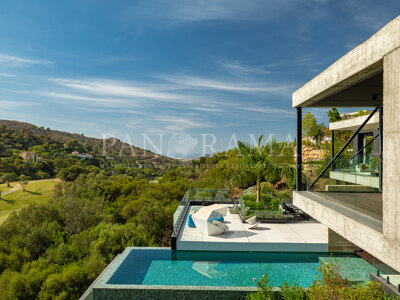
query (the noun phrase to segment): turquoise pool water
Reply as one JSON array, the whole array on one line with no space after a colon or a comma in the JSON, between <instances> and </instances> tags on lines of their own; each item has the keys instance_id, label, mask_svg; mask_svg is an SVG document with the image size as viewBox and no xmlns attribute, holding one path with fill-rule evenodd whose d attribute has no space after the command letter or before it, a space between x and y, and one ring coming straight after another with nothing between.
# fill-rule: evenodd
<instances>
[{"instance_id":1,"label":"turquoise pool water","mask_svg":"<svg viewBox=\"0 0 400 300\"><path fill-rule=\"evenodd\" d=\"M286 282L305 287L310 285L318 274L317 269L321 262L326 262L329 258L329 254L323 253L278 253L256 252L183 252L167 250L128 249L124 259L106 284L151 285L198 286L230 286L245 287L256 286L252 278L260 279L264 275L268 275L270 285L278 287ZM374 267L362 259L352 255L334 254L342 274L354 281L369 281L369 274L376 271Z\"/></svg>"}]
</instances>

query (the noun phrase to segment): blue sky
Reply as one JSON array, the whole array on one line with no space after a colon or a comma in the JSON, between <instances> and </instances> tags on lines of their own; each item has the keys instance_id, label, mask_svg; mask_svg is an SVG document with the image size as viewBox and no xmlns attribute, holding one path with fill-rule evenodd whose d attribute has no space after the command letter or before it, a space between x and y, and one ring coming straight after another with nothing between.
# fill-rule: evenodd
<instances>
[{"instance_id":1,"label":"blue sky","mask_svg":"<svg viewBox=\"0 0 400 300\"><path fill-rule=\"evenodd\" d=\"M250 135L273 135L282 140L295 136L295 112L291 107L291 93L350 50L367 39L380 28L399 14L400 1L258 0L210 0L188 1L163 0L125 1L1 1L0 9L0 118L29 122L37 125L101 138L103 134L113 135L142 147L147 136L146 147L171 155L195 156L203 152L203 139L210 144L215 136L214 151L224 151L234 139L249 141ZM320 121L327 123L325 110L314 110Z\"/></svg>"}]
</instances>

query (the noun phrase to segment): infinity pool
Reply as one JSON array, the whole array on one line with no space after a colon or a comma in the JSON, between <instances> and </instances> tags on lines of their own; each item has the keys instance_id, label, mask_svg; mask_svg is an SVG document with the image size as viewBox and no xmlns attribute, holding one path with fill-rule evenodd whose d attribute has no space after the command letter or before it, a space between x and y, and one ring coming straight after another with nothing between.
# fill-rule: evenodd
<instances>
[{"instance_id":1,"label":"infinity pool","mask_svg":"<svg viewBox=\"0 0 400 300\"><path fill-rule=\"evenodd\" d=\"M285 282L305 287L311 285L318 273L317 269L321 262L327 262L330 254L324 253L296 253L240 252L188 252L172 251L168 249L147 249L127 248L114 264L114 271L106 282L107 285L180 286L210 286L233 287L252 287L256 286L253 278L261 279L263 275L268 275L270 285L275 287L282 286ZM347 276L350 280L360 282L369 281L369 273L377 271L374 267L362 259L350 254L332 254L339 266L342 275Z\"/></svg>"}]
</instances>

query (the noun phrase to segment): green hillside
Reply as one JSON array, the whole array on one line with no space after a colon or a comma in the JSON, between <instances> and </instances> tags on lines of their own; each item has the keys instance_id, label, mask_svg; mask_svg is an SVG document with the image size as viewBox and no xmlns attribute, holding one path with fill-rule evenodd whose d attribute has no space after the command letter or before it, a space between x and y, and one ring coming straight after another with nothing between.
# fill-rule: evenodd
<instances>
[{"instance_id":1,"label":"green hillside","mask_svg":"<svg viewBox=\"0 0 400 300\"><path fill-rule=\"evenodd\" d=\"M26 187L26 191L23 191L21 187L16 191L5 196L1 196L0 203L0 224L5 221L5 220L12 211L17 211L22 208L28 206L32 204L44 204L50 202L52 198L55 185L60 181L57 179L51 179L45 180L31 181ZM7 189L6 184L0 185L2 189L2 193L15 186L18 183L10 183L11 187Z\"/></svg>"}]
</instances>

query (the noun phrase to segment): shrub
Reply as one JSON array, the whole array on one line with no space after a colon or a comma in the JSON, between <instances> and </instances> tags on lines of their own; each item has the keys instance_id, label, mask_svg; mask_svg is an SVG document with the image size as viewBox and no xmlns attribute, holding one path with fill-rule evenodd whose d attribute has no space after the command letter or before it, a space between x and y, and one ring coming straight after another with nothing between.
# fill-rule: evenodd
<instances>
[{"instance_id":1,"label":"shrub","mask_svg":"<svg viewBox=\"0 0 400 300\"><path fill-rule=\"evenodd\" d=\"M263 276L262 280L257 282L258 288L257 292L248 294L246 299L251 300L267 300L271 299L276 300L330 300L356 300L360 299L367 300L371 300L400 299L400 298L396 297L389 298L384 294L382 286L376 282L369 282L365 284L355 284L340 274L338 265L335 259L329 259L327 263L320 265L318 269L320 276L309 288L305 288L294 285L290 286L287 282L281 287L279 292L274 291L273 287L268 286L268 276Z\"/></svg>"},{"instance_id":2,"label":"shrub","mask_svg":"<svg viewBox=\"0 0 400 300\"><path fill-rule=\"evenodd\" d=\"M252 210L279 210L279 206L280 202L279 199L276 198L269 195L263 194L261 194L261 198L259 202L257 204L256 199L256 195L242 195L242 197L247 207L248 207Z\"/></svg>"}]
</instances>

